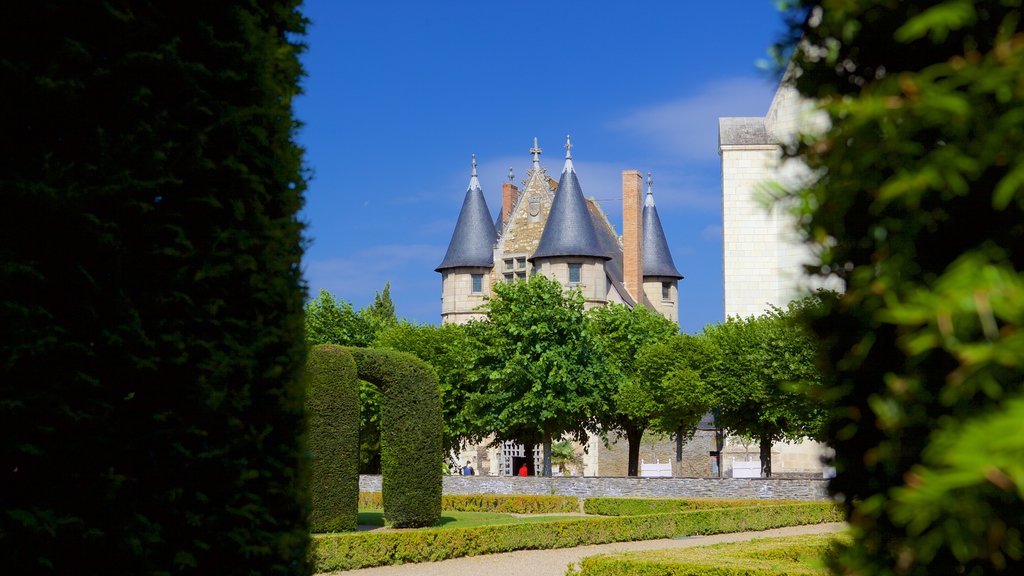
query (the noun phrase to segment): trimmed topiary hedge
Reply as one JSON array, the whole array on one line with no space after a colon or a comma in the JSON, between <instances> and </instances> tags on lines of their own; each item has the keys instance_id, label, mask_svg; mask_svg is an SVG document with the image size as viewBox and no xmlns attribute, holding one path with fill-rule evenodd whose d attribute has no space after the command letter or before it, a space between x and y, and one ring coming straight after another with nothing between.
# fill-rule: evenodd
<instances>
[{"instance_id":1,"label":"trimmed topiary hedge","mask_svg":"<svg viewBox=\"0 0 1024 576\"><path fill-rule=\"evenodd\" d=\"M438 383L433 369L430 365L407 353L376 349L346 348L355 358L359 378L380 387L383 394L381 409L381 453L383 508L386 520L396 527L414 527L429 526L440 518L442 485L442 432L443 428Z\"/></svg>"},{"instance_id":2,"label":"trimmed topiary hedge","mask_svg":"<svg viewBox=\"0 0 1024 576\"><path fill-rule=\"evenodd\" d=\"M782 504L793 504L802 502L795 500L731 499L718 499L714 498L700 499L646 498L614 497L594 497L584 500L584 511L589 514L613 516L627 516L679 512L700 509L747 506L762 506Z\"/></svg>"},{"instance_id":3,"label":"trimmed topiary hedge","mask_svg":"<svg viewBox=\"0 0 1024 576\"><path fill-rule=\"evenodd\" d=\"M459 557L506 552L515 550L564 548L586 545L768 529L787 526L840 521L843 516L841 510L832 502L805 502L796 504L696 510L677 513L636 516L587 518L517 525L499 525L457 529L426 529L406 531L350 533L344 534L315 535L313 550L316 571L321 572L414 562L435 561Z\"/></svg>"},{"instance_id":4,"label":"trimmed topiary hedge","mask_svg":"<svg viewBox=\"0 0 1024 576\"><path fill-rule=\"evenodd\" d=\"M490 512L523 514L575 513L580 511L579 498L572 496L480 494L469 495L442 495L442 511ZM383 506L380 492L359 492L359 508L381 509Z\"/></svg>"},{"instance_id":5,"label":"trimmed topiary hedge","mask_svg":"<svg viewBox=\"0 0 1024 576\"><path fill-rule=\"evenodd\" d=\"M0 160L0 569L7 574L197 575L309 574L303 373L307 351L303 338L302 219L298 216L306 186L292 103L299 90L304 24L297 0L230 2L21 2L5 4L0 42L0 132L5 142Z\"/></svg>"},{"instance_id":6,"label":"trimmed topiary hedge","mask_svg":"<svg viewBox=\"0 0 1024 576\"><path fill-rule=\"evenodd\" d=\"M836 542L850 539L841 532L776 538L769 538L689 548L682 548L592 556L585 558L567 572L567 576L706 576L824 576L829 573L821 559L834 548Z\"/></svg>"},{"instance_id":7,"label":"trimmed topiary hedge","mask_svg":"<svg viewBox=\"0 0 1024 576\"><path fill-rule=\"evenodd\" d=\"M307 381L306 408L308 416L308 446L312 457L310 489L311 497L310 529L314 532L354 531L357 527L358 515L359 415L359 397L357 371L353 356L344 347L328 344L311 347L307 363Z\"/></svg>"}]
</instances>

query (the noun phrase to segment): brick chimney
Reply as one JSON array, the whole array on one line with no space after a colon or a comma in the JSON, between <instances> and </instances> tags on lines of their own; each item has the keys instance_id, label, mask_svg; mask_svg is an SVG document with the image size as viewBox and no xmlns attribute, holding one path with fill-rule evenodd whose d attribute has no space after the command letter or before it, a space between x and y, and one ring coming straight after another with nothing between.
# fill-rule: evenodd
<instances>
[{"instance_id":1,"label":"brick chimney","mask_svg":"<svg viewBox=\"0 0 1024 576\"><path fill-rule=\"evenodd\" d=\"M623 170L622 175L623 215L623 270L625 287L638 303L643 302L642 240L643 236L642 225L642 177L640 171L634 170Z\"/></svg>"},{"instance_id":2,"label":"brick chimney","mask_svg":"<svg viewBox=\"0 0 1024 576\"><path fill-rule=\"evenodd\" d=\"M512 181L503 183L502 188L502 227L506 224L511 215L512 210L516 204L519 198L520 191Z\"/></svg>"}]
</instances>

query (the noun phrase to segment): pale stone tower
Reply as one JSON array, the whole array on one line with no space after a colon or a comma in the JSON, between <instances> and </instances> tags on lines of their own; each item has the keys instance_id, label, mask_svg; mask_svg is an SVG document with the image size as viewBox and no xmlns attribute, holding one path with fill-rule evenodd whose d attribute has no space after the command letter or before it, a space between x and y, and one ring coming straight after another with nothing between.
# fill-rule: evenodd
<instances>
[{"instance_id":1,"label":"pale stone tower","mask_svg":"<svg viewBox=\"0 0 1024 576\"><path fill-rule=\"evenodd\" d=\"M643 237L642 252L644 293L648 301L657 312L678 324L678 281L683 278L675 267L655 204L652 190L653 180L648 172L648 186L642 214L643 221L642 228Z\"/></svg>"},{"instance_id":2,"label":"pale stone tower","mask_svg":"<svg viewBox=\"0 0 1024 576\"><path fill-rule=\"evenodd\" d=\"M478 179L475 155L473 155L471 180L447 252L442 262L435 270L442 274L442 323L463 323L484 317L476 309L491 292L490 273L494 266L493 251L497 233L489 211Z\"/></svg>"},{"instance_id":3,"label":"pale stone tower","mask_svg":"<svg viewBox=\"0 0 1024 576\"><path fill-rule=\"evenodd\" d=\"M607 304L608 285L605 264L612 257L603 250L589 209L578 180L571 158L571 143L567 135L565 163L543 233L536 250L529 259L536 271L557 280L569 288L579 288L585 300L585 307L590 308Z\"/></svg>"}]
</instances>

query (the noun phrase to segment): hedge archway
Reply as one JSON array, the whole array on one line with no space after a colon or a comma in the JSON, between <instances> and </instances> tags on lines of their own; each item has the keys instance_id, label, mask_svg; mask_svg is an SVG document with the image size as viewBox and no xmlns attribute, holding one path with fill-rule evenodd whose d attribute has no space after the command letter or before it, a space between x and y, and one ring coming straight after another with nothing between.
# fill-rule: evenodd
<instances>
[{"instance_id":1,"label":"hedge archway","mask_svg":"<svg viewBox=\"0 0 1024 576\"><path fill-rule=\"evenodd\" d=\"M381 444L382 494L385 518L396 527L417 527L431 525L441 517L442 418L438 384L436 374L430 365L410 354L388 350L347 348L354 358L359 378L380 387L383 395L381 410Z\"/></svg>"},{"instance_id":2,"label":"hedge archway","mask_svg":"<svg viewBox=\"0 0 1024 576\"><path fill-rule=\"evenodd\" d=\"M351 353L341 346L325 344L311 347L307 361L307 388L305 404L308 417L308 448L312 457L310 487L311 508L310 515L310 528L312 532L356 531L358 518L359 416L359 398L357 369Z\"/></svg>"},{"instance_id":3,"label":"hedge archway","mask_svg":"<svg viewBox=\"0 0 1024 576\"><path fill-rule=\"evenodd\" d=\"M362 379L379 387L382 393L381 428L382 494L385 518L396 527L430 526L440 518L441 509L442 417L437 379L432 367L418 358L402 352L325 345L312 346L307 365L309 372L306 404L309 421L309 448L313 458L311 484L312 507L310 518L313 532L355 530L357 520L359 445L358 379Z\"/></svg>"}]
</instances>

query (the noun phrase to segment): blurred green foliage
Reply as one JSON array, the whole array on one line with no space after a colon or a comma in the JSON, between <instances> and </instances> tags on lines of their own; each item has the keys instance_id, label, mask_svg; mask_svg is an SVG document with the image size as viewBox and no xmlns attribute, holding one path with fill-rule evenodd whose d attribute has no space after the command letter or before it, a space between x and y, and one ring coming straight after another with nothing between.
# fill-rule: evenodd
<instances>
[{"instance_id":1,"label":"blurred green foliage","mask_svg":"<svg viewBox=\"0 0 1024 576\"><path fill-rule=\"evenodd\" d=\"M824 134L805 137L788 152L806 163L815 179L806 188L790 192L805 238L821 255L814 273L839 276L847 290L812 326L829 353L828 403L834 405L826 434L836 449L837 476L830 488L845 501L855 538L833 566L836 573L909 574L1015 574L1024 570L1024 504L1022 500L1024 445L1021 408L1024 367L1024 292L1024 35L1020 0L970 1L805 0L791 5L793 59L789 77L802 95L815 100L831 122Z\"/></svg>"}]
</instances>

